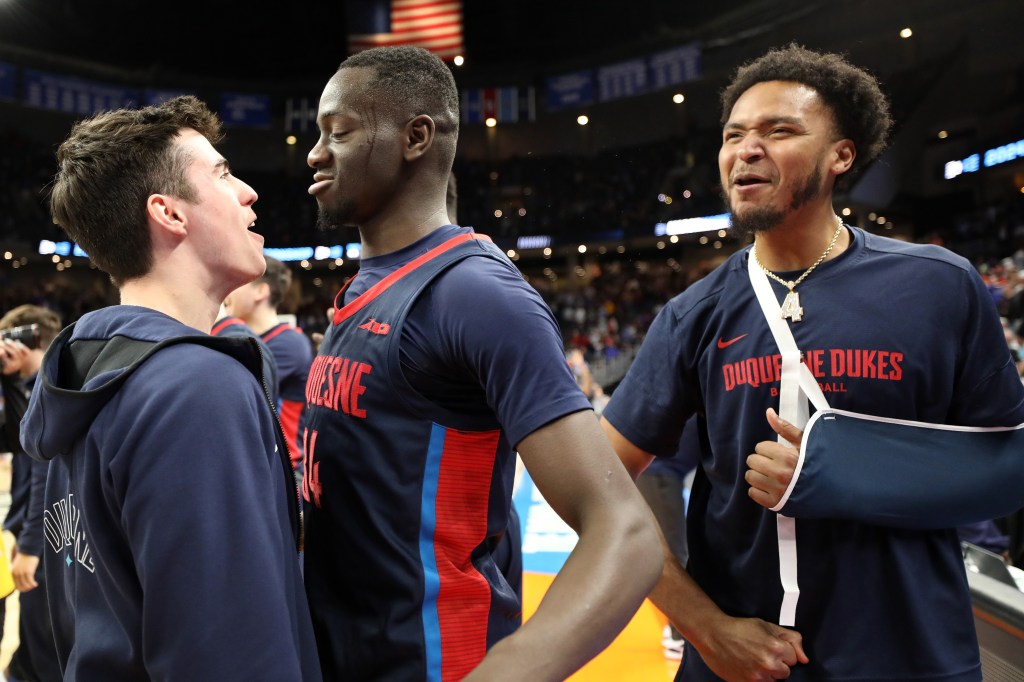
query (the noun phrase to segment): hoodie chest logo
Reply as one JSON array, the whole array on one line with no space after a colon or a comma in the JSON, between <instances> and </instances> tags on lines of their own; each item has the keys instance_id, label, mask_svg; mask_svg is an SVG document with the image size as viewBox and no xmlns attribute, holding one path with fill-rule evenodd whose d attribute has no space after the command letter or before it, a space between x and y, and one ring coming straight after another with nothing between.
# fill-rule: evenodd
<instances>
[{"instance_id":1,"label":"hoodie chest logo","mask_svg":"<svg viewBox=\"0 0 1024 682\"><path fill-rule=\"evenodd\" d=\"M95 566L90 547L83 531L80 527L81 512L75 503L74 494L68 494L66 498L54 503L51 508L44 511L44 534L52 550L57 554L65 553L64 562L69 569L75 561L91 573L95 573Z\"/></svg>"}]
</instances>

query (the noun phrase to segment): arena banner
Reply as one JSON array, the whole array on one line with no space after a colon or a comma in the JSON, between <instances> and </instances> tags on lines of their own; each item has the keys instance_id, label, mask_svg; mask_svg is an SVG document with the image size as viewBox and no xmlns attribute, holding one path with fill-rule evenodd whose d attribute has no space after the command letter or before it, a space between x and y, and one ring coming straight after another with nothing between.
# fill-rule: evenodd
<instances>
[{"instance_id":1,"label":"arena banner","mask_svg":"<svg viewBox=\"0 0 1024 682\"><path fill-rule=\"evenodd\" d=\"M546 79L546 105L549 112L574 107L587 106L595 101L595 83L593 70L582 70L553 77Z\"/></svg>"},{"instance_id":2,"label":"arena banner","mask_svg":"<svg viewBox=\"0 0 1024 682\"><path fill-rule=\"evenodd\" d=\"M269 129L271 124L270 103L271 99L268 95L260 94L234 93L223 93L221 97L221 105L218 113L226 127Z\"/></svg>"},{"instance_id":3,"label":"arena banner","mask_svg":"<svg viewBox=\"0 0 1024 682\"><path fill-rule=\"evenodd\" d=\"M553 111L636 96L690 82L700 78L702 70L702 52L699 43L693 42L685 45L638 58L602 66L593 71L580 71L564 74L546 79L545 101L548 110Z\"/></svg>"},{"instance_id":4,"label":"arena banner","mask_svg":"<svg viewBox=\"0 0 1024 682\"><path fill-rule=\"evenodd\" d=\"M318 100L314 97L290 97L285 100L285 109L284 124L285 132L290 134L297 133L304 133L317 130L316 120L318 109Z\"/></svg>"},{"instance_id":5,"label":"arena banner","mask_svg":"<svg viewBox=\"0 0 1024 682\"><path fill-rule=\"evenodd\" d=\"M140 99L139 91L71 76L53 74L41 71L26 69L23 71L24 83L24 102L29 106L81 116L88 116L100 111L121 108L133 108L138 106Z\"/></svg>"},{"instance_id":6,"label":"arena banner","mask_svg":"<svg viewBox=\"0 0 1024 682\"><path fill-rule=\"evenodd\" d=\"M525 87L509 86L503 87L464 90L461 96L461 107L462 123L475 124L485 123L488 118L494 118L497 123L531 122L535 120L535 102L534 87Z\"/></svg>"},{"instance_id":7,"label":"arena banner","mask_svg":"<svg viewBox=\"0 0 1024 682\"><path fill-rule=\"evenodd\" d=\"M667 88L696 80L701 77L702 63L701 58L702 54L699 44L694 42L680 47L654 54L647 59L651 89L655 90Z\"/></svg>"},{"instance_id":8,"label":"arena banner","mask_svg":"<svg viewBox=\"0 0 1024 682\"><path fill-rule=\"evenodd\" d=\"M647 65L645 59L635 59L602 67L597 70L598 95L599 101L603 102L640 95L650 90Z\"/></svg>"}]
</instances>

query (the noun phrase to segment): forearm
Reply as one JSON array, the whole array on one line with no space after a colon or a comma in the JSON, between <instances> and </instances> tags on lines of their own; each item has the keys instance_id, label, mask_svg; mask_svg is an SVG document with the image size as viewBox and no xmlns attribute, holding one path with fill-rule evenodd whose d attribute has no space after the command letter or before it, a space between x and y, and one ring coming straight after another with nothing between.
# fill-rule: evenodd
<instances>
[{"instance_id":1,"label":"forearm","mask_svg":"<svg viewBox=\"0 0 1024 682\"><path fill-rule=\"evenodd\" d=\"M661 580L649 596L652 602L666 614L695 652L687 655L699 654L704 663L720 678L732 682L740 682L753 679L785 679L793 666L809 662L802 648L802 637L798 632L755 618L737 618L724 613L696 583L674 558L666 545L664 549L666 560Z\"/></svg>"},{"instance_id":2,"label":"forearm","mask_svg":"<svg viewBox=\"0 0 1024 682\"><path fill-rule=\"evenodd\" d=\"M483 661L466 680L563 680L604 649L627 624L659 576L660 557L654 520L644 508L623 518L619 511L604 513L580 534L580 540L546 593L534 615L514 634L494 646Z\"/></svg>"},{"instance_id":3,"label":"forearm","mask_svg":"<svg viewBox=\"0 0 1024 682\"><path fill-rule=\"evenodd\" d=\"M651 602L661 610L687 641L700 651L706 646L709 626L725 616L719 608L696 583L674 556L664 539L662 539L662 547L664 558L663 569L659 580L649 595Z\"/></svg>"}]
</instances>

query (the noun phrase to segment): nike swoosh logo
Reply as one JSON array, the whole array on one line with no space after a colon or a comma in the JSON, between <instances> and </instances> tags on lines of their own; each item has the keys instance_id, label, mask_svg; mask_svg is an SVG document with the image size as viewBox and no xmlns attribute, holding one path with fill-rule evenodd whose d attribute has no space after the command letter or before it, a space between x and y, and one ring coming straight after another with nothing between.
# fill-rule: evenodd
<instances>
[{"instance_id":1,"label":"nike swoosh logo","mask_svg":"<svg viewBox=\"0 0 1024 682\"><path fill-rule=\"evenodd\" d=\"M717 346L720 350L728 347L749 335L746 333L734 338L727 341L720 338L717 342Z\"/></svg>"}]
</instances>

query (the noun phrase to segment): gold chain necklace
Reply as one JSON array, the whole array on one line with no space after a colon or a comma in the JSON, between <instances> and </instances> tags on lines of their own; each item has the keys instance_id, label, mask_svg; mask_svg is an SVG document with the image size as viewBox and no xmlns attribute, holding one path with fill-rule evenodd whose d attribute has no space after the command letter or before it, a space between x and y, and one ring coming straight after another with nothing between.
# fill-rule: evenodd
<instances>
[{"instance_id":1,"label":"gold chain necklace","mask_svg":"<svg viewBox=\"0 0 1024 682\"><path fill-rule=\"evenodd\" d=\"M825 260L835 245L842 230L843 224L839 216L835 215L837 227L827 247L814 263L803 272L796 280L788 281L781 278L769 270L756 258L756 245L752 246L750 256L758 267L769 277L782 284L788 288L788 292L781 307L782 318L797 322L802 321L804 311L800 304L799 294L793 290L820 264Z\"/></svg>"}]
</instances>

